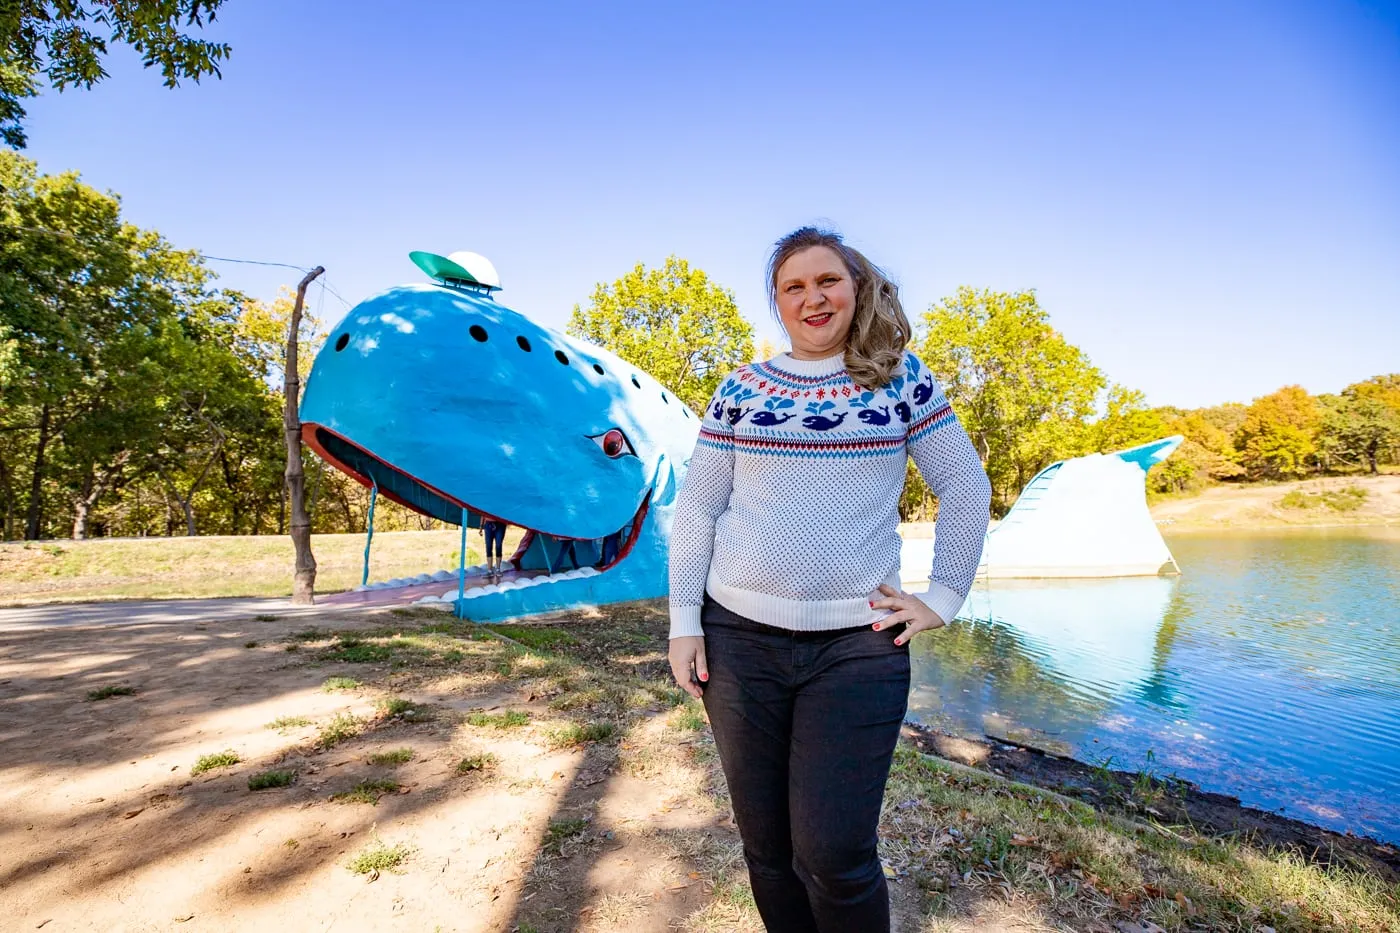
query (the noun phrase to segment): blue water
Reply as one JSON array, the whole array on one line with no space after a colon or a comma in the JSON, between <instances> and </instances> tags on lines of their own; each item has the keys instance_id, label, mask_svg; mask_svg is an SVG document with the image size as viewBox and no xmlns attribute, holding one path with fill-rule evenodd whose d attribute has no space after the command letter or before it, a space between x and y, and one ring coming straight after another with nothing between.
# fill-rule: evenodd
<instances>
[{"instance_id":1,"label":"blue water","mask_svg":"<svg viewBox=\"0 0 1400 933\"><path fill-rule=\"evenodd\" d=\"M1015 739L1096 764L1183 777L1208 790L1237 795L1247 804L1334 828L1400 842L1400 529L1316 530L1171 536L1167 540L1183 572L1179 578L1141 578L1095 581L999 581L977 585L962 616L945 630L916 639L912 715L943 730Z\"/></svg>"}]
</instances>

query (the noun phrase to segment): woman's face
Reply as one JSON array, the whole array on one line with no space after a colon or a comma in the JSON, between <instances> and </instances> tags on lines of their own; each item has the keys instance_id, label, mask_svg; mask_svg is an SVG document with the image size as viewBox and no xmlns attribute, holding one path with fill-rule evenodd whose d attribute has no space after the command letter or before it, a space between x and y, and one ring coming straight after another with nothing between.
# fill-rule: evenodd
<instances>
[{"instance_id":1,"label":"woman's face","mask_svg":"<svg viewBox=\"0 0 1400 933\"><path fill-rule=\"evenodd\" d=\"M855 305L855 285L849 271L837 252L825 246L816 246L794 253L780 266L777 276L776 301L780 318L790 338L793 358L811 360L830 357L844 350L852 323Z\"/></svg>"}]
</instances>

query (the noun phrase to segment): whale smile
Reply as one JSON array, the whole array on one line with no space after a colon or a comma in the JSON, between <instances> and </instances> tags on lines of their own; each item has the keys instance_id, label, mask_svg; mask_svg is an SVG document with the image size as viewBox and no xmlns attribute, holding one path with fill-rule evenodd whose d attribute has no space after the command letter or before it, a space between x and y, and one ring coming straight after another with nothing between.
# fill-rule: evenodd
<instances>
[{"instance_id":1,"label":"whale smile","mask_svg":"<svg viewBox=\"0 0 1400 933\"><path fill-rule=\"evenodd\" d=\"M577 578L580 572L602 572L624 561L637 541L651 503L652 490L646 490L638 507L628 521L611 534L597 539L575 537L528 526L506 514L497 514L479 509L463 499L429 484L334 431L316 423L304 423L303 440L322 458L367 487L377 487L379 494L409 509L455 524L461 523L463 510L475 517L477 525L484 518L522 527L525 533L510 561L514 564L535 547L545 563L544 570L535 570L512 581L512 587L531 586ZM616 553L604 560L604 539L616 536ZM411 578L399 584L441 582L439 575L425 579ZM469 598L480 593L478 589L468 589L463 597Z\"/></svg>"}]
</instances>

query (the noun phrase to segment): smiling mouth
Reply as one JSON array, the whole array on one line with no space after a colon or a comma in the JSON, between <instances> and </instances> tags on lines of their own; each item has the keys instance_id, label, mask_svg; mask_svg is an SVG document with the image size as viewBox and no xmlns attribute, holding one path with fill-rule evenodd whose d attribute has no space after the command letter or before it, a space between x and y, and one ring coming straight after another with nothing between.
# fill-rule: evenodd
<instances>
[{"instance_id":1,"label":"smiling mouth","mask_svg":"<svg viewBox=\"0 0 1400 933\"><path fill-rule=\"evenodd\" d=\"M455 525L462 524L464 510L479 523L483 517L522 527L525 532L513 556L502 564L511 566L512 580L496 585L489 583L485 567L466 567L465 599L504 589L538 586L602 572L625 560L637 540L652 497L649 491L632 517L616 533L616 554L603 561L604 538L582 538L553 534L512 520L510 516L484 512L461 499L424 482L337 433L315 423L302 424L303 441L323 459L366 487L377 487L379 494L417 513ZM378 589L459 580L456 571L441 571L372 585L369 589Z\"/></svg>"},{"instance_id":2,"label":"smiling mouth","mask_svg":"<svg viewBox=\"0 0 1400 933\"><path fill-rule=\"evenodd\" d=\"M833 317L832 313L826 313L817 315L804 319L804 323L813 326L822 326L828 323Z\"/></svg>"}]
</instances>

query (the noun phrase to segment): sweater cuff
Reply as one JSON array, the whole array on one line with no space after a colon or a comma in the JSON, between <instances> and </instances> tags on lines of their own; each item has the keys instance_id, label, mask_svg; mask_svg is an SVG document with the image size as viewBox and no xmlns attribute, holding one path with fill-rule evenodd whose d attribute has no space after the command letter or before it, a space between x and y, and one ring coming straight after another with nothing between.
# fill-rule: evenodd
<instances>
[{"instance_id":1,"label":"sweater cuff","mask_svg":"<svg viewBox=\"0 0 1400 933\"><path fill-rule=\"evenodd\" d=\"M701 624L701 606L684 606L670 605L670 638L703 636L703 630Z\"/></svg>"},{"instance_id":2,"label":"sweater cuff","mask_svg":"<svg viewBox=\"0 0 1400 933\"><path fill-rule=\"evenodd\" d=\"M965 601L965 597L953 590L935 581L930 580L928 589L924 592L913 593L946 624L951 623L955 617Z\"/></svg>"}]
</instances>

